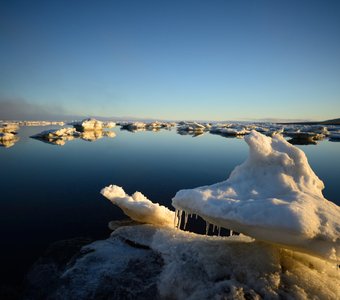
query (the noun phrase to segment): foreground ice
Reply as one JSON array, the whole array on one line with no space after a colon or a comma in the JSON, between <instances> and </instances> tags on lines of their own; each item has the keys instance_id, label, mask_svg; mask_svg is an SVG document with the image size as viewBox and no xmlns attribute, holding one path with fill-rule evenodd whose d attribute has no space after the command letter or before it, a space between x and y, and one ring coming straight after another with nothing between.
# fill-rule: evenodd
<instances>
[{"instance_id":1,"label":"foreground ice","mask_svg":"<svg viewBox=\"0 0 340 300\"><path fill-rule=\"evenodd\" d=\"M209 237L186 232L167 227L157 227L150 225L119 227L110 238L87 245L68 259L61 257L60 253L70 253L70 246L65 249L59 245L49 250L46 256L35 265L28 276L29 293L25 299L203 299L320 299L340 299L340 277L335 265L315 257L281 248L276 245L259 242L245 236L219 237Z\"/></svg>"},{"instance_id":2,"label":"foreground ice","mask_svg":"<svg viewBox=\"0 0 340 300\"><path fill-rule=\"evenodd\" d=\"M101 194L110 200L114 204L120 207L128 217L139 222L148 223L161 226L174 226L175 213L167 208L156 203L156 204L152 202L148 199L140 192L136 192L131 196L127 195L121 187L115 185L111 185L101 190Z\"/></svg>"},{"instance_id":3,"label":"foreground ice","mask_svg":"<svg viewBox=\"0 0 340 300\"><path fill-rule=\"evenodd\" d=\"M173 199L172 203L175 208L190 214L198 214L209 223L240 232L260 240L278 244L303 251L328 259L338 261L340 254L340 208L322 196L323 183L315 174L309 166L306 156L302 151L290 144L281 136L277 135L273 138L267 137L257 132L253 131L250 135L245 137L250 149L249 157L243 164L235 168L227 181L190 190L180 190Z\"/></svg>"},{"instance_id":4,"label":"foreground ice","mask_svg":"<svg viewBox=\"0 0 340 300\"><path fill-rule=\"evenodd\" d=\"M190 190L181 190L174 196L172 204L177 210L175 221L175 225L181 224L182 210L186 221L189 214L198 214L207 222L219 227L230 229L250 236L260 240L281 245L285 247L319 256L329 260L339 261L340 249L340 208L322 196L323 183L315 174L309 166L306 156L302 151L290 144L282 136L277 135L273 138L267 137L253 130L245 139L250 149L249 158L241 165L235 168L227 181ZM134 220L151 223L170 225L173 213L164 207L158 209L159 204L154 204L140 193L130 198L120 187L110 186L102 190L102 194L108 198Z\"/></svg>"}]
</instances>

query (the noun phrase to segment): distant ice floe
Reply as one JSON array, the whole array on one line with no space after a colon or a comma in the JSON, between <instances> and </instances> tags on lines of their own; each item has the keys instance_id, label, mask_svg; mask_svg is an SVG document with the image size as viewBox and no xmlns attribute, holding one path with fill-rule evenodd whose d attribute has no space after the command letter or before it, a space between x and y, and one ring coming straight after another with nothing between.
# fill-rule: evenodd
<instances>
[{"instance_id":1,"label":"distant ice floe","mask_svg":"<svg viewBox=\"0 0 340 300\"><path fill-rule=\"evenodd\" d=\"M4 122L0 124L0 134L1 132L6 133L13 133L18 131L19 129L19 124L15 122Z\"/></svg>"},{"instance_id":2,"label":"distant ice floe","mask_svg":"<svg viewBox=\"0 0 340 300\"><path fill-rule=\"evenodd\" d=\"M3 122L1 123L0 124L0 146L7 148L9 148L15 145L16 142L18 142L19 138L17 135L17 130L19 129L19 125L17 123L13 122Z\"/></svg>"},{"instance_id":3,"label":"distant ice floe","mask_svg":"<svg viewBox=\"0 0 340 300\"><path fill-rule=\"evenodd\" d=\"M0 146L7 148L9 148L15 145L15 144L19 139L16 134L11 133L7 132L0 132Z\"/></svg>"},{"instance_id":4,"label":"distant ice floe","mask_svg":"<svg viewBox=\"0 0 340 300\"><path fill-rule=\"evenodd\" d=\"M78 131L94 131L94 130L98 131L102 130L106 128L112 128L116 126L117 125L113 122L104 122L97 120L93 118L89 118L81 121L78 121L71 123L77 130Z\"/></svg>"},{"instance_id":5,"label":"distant ice floe","mask_svg":"<svg viewBox=\"0 0 340 300\"><path fill-rule=\"evenodd\" d=\"M248 159L234 170L226 181L209 186L178 191L172 202L177 211L173 220L174 213L164 207L158 211L158 204L154 204L142 195L130 198L120 187L110 186L102 190L102 194L124 210L125 214L138 221L150 223L157 219L156 225L164 224L170 226L172 221L178 227L182 222L181 218L184 212L184 224L186 224L188 217L193 214L201 216L208 224L233 230L252 237L258 240L276 244L284 247L318 256L331 261L339 261L340 251L340 207L324 198L322 194L323 183L315 174L310 167L304 152L289 143L280 135L276 135L272 138L265 136L253 130L245 139L250 150Z\"/></svg>"},{"instance_id":6,"label":"distant ice floe","mask_svg":"<svg viewBox=\"0 0 340 300\"><path fill-rule=\"evenodd\" d=\"M73 140L76 138L80 138L84 140L92 142L104 137L114 138L117 135L111 131L104 131L103 128L111 128L115 126L115 122L109 122L105 123L98 121L94 119L87 119L76 123L79 125L75 125L76 128L73 128L66 127L64 128L47 130L30 137L33 138L38 139L44 142L56 145L62 146L66 144L66 142ZM76 129L81 127L81 131L77 131Z\"/></svg>"},{"instance_id":7,"label":"distant ice floe","mask_svg":"<svg viewBox=\"0 0 340 300\"><path fill-rule=\"evenodd\" d=\"M65 122L61 121L20 121L17 123L21 126L51 126L55 125L64 126L65 124Z\"/></svg>"},{"instance_id":8,"label":"distant ice floe","mask_svg":"<svg viewBox=\"0 0 340 300\"><path fill-rule=\"evenodd\" d=\"M127 130L132 132L143 131L158 131L162 129L169 129L172 127L176 126L176 123L170 122L160 122L157 121L148 123L142 122L121 122L119 123L121 127L122 130Z\"/></svg>"},{"instance_id":9,"label":"distant ice floe","mask_svg":"<svg viewBox=\"0 0 340 300\"><path fill-rule=\"evenodd\" d=\"M70 141L79 136L82 135L73 128L61 128L59 129L52 129L41 132L32 136L31 137L48 143L57 145L62 146L68 141Z\"/></svg>"},{"instance_id":10,"label":"distant ice floe","mask_svg":"<svg viewBox=\"0 0 340 300\"><path fill-rule=\"evenodd\" d=\"M253 130L260 132L268 136L273 136L277 134L281 134L293 144L299 144L303 145L314 144L332 135L340 131L340 127L336 125L317 125L295 124L260 123L240 122L232 122L216 123L188 121L172 122L161 122L157 121L151 122L131 122L127 121L113 122L104 122L91 118L80 121L75 121L68 124L73 125L78 132L91 131L99 131L108 128L112 128L116 126L120 126L122 130L126 130L131 132L150 131L157 132L163 129L171 129L177 126L177 133L181 135L200 136L208 132L226 137L242 138ZM335 138L331 140L336 140L336 136Z\"/></svg>"},{"instance_id":11,"label":"distant ice floe","mask_svg":"<svg viewBox=\"0 0 340 300\"><path fill-rule=\"evenodd\" d=\"M336 138L336 134L340 132L339 126L333 125L329 125L325 126L321 125L287 124L263 123L216 123L190 122L182 121L178 123L177 130L178 134L183 135L199 136L207 132L225 137L229 137L242 138L253 130L255 130L267 136L271 137L275 135L280 134L288 139L289 143L294 144L302 145L315 144L319 141L331 136L335 136L334 141Z\"/></svg>"}]
</instances>

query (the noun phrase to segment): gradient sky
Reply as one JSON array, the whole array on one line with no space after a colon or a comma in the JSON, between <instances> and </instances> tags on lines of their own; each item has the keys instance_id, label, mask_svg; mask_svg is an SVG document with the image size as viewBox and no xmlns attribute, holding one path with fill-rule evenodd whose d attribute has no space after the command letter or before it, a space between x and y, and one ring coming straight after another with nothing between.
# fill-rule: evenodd
<instances>
[{"instance_id":1,"label":"gradient sky","mask_svg":"<svg viewBox=\"0 0 340 300\"><path fill-rule=\"evenodd\" d=\"M119 1L24 1L6 0L0 2L0 101L3 107L11 103L19 110L27 107L79 115L150 117L168 119L208 119L212 120L278 118L305 119L328 119L340 116L340 1L288 1L197 0Z\"/></svg>"}]
</instances>

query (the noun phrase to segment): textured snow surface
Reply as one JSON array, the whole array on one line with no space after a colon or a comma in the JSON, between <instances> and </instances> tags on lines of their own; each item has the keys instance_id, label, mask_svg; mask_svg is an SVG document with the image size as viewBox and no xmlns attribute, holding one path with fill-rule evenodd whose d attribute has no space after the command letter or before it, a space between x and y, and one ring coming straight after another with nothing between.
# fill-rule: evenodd
<instances>
[{"instance_id":1,"label":"textured snow surface","mask_svg":"<svg viewBox=\"0 0 340 300\"><path fill-rule=\"evenodd\" d=\"M125 226L116 230L109 239L95 242L82 248L80 255L68 263L60 278L54 281L55 289L50 299L244 299L340 299L340 275L334 264L312 256L284 249L277 246L261 242L242 236L234 236L225 238L209 237L186 232L168 227L157 227L150 225Z\"/></svg>"},{"instance_id":2,"label":"textured snow surface","mask_svg":"<svg viewBox=\"0 0 340 300\"><path fill-rule=\"evenodd\" d=\"M290 144L280 135L276 135L272 138L265 136L253 130L245 139L249 147L249 158L234 170L226 181L209 186L205 186L193 189L178 191L171 204L178 210L199 215L210 223L252 236L257 239L279 244L333 260L339 260L340 252L340 207L325 199L322 194L323 182L318 178L310 167L304 152Z\"/></svg>"},{"instance_id":3,"label":"textured snow surface","mask_svg":"<svg viewBox=\"0 0 340 300\"><path fill-rule=\"evenodd\" d=\"M128 216L132 219L140 222L152 224L162 226L174 226L175 213L171 211L165 207L158 204L152 202L148 199L140 192L136 192L131 196L127 195L121 187L115 185L111 185L101 190L101 194L107 198L114 204L120 207L124 212Z\"/></svg>"}]
</instances>

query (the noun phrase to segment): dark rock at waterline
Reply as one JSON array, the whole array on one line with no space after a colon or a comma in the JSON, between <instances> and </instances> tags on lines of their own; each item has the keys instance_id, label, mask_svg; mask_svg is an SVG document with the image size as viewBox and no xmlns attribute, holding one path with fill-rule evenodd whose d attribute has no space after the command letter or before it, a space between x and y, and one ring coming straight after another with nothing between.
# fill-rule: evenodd
<instances>
[{"instance_id":1,"label":"dark rock at waterline","mask_svg":"<svg viewBox=\"0 0 340 300\"><path fill-rule=\"evenodd\" d=\"M44 255L36 262L27 276L23 299L31 300L44 299L158 299L157 280L164 264L162 257L148 246L122 236L117 235L103 241L97 241L90 245L91 240L85 239L76 239L58 242L50 246Z\"/></svg>"},{"instance_id":2,"label":"dark rock at waterline","mask_svg":"<svg viewBox=\"0 0 340 300\"><path fill-rule=\"evenodd\" d=\"M51 292L58 288L60 284L60 277L68 265L78 257L81 252L80 249L84 246L94 241L89 238L75 238L73 239L58 241L50 245L44 254L34 264L26 277L24 285L24 299L48 299Z\"/></svg>"}]
</instances>

